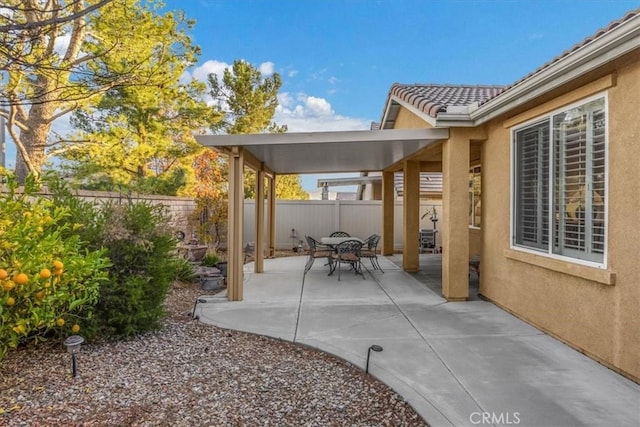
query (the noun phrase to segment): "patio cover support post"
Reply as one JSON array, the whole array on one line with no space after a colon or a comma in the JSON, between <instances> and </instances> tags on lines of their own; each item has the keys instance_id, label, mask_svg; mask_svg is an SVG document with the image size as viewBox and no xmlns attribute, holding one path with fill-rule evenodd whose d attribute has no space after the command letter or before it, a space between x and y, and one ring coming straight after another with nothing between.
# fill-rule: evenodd
<instances>
[{"instance_id":1,"label":"patio cover support post","mask_svg":"<svg viewBox=\"0 0 640 427\"><path fill-rule=\"evenodd\" d=\"M445 298L450 301L465 301L469 295L468 267L469 255L469 232L468 228L469 180L470 140L467 130L459 129L451 129L449 139L443 143L443 179L442 240L443 245L442 266L442 291Z\"/></svg>"},{"instance_id":2,"label":"patio cover support post","mask_svg":"<svg viewBox=\"0 0 640 427\"><path fill-rule=\"evenodd\" d=\"M419 211L420 189L420 165L418 161L404 161L404 185L403 208L403 267L405 271L411 272L415 272L419 270L419 245L418 236L420 215Z\"/></svg>"},{"instance_id":3,"label":"patio cover support post","mask_svg":"<svg viewBox=\"0 0 640 427\"><path fill-rule=\"evenodd\" d=\"M276 235L275 237L276 223L275 215L276 207L276 176L277 175L273 174L268 177L268 193L267 197L268 211L268 246L269 250L268 255L270 257L275 257L275 247Z\"/></svg>"},{"instance_id":4,"label":"patio cover support post","mask_svg":"<svg viewBox=\"0 0 640 427\"><path fill-rule=\"evenodd\" d=\"M244 177L243 171L244 167L243 148L235 146L231 148L229 159L229 187L228 222L228 271L227 296L230 301L241 301L243 298L243 266L244 262L243 249L244 187L243 181Z\"/></svg>"},{"instance_id":5,"label":"patio cover support post","mask_svg":"<svg viewBox=\"0 0 640 427\"><path fill-rule=\"evenodd\" d=\"M256 234L254 252L254 273L262 273L264 270L264 228L265 206L265 187L264 183L265 179L265 174L263 170L256 171L256 184L255 223Z\"/></svg>"},{"instance_id":6,"label":"patio cover support post","mask_svg":"<svg viewBox=\"0 0 640 427\"><path fill-rule=\"evenodd\" d=\"M394 254L394 220L395 200L394 177L394 171L383 171L382 176L382 255L389 256Z\"/></svg>"}]
</instances>

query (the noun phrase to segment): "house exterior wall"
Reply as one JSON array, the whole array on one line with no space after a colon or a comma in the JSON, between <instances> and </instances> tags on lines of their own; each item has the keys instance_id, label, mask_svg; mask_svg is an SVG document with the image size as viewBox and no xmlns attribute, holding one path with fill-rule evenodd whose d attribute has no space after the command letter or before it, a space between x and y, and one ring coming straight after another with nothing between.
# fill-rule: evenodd
<instances>
[{"instance_id":1,"label":"house exterior wall","mask_svg":"<svg viewBox=\"0 0 640 427\"><path fill-rule=\"evenodd\" d=\"M610 82L611 86L605 89L608 96L608 189L606 269L599 269L524 253L510 248L510 169L504 166L511 164L511 129L515 122L512 117L502 117L488 124L488 139L482 146L482 171L483 175L482 204L483 211L481 241L482 249L482 276L480 292L500 306L610 367L638 381L640 377L640 262L640 228L637 223L640 216L640 119L640 54L636 52L609 65L604 76L593 75L593 80L567 93L558 92L556 99L546 100L545 104L518 113L519 121L535 118L546 110L557 108L601 91Z\"/></svg>"},{"instance_id":2,"label":"house exterior wall","mask_svg":"<svg viewBox=\"0 0 640 427\"><path fill-rule=\"evenodd\" d=\"M432 128L432 126L422 119L413 113L403 108L402 107L399 111L394 124L394 129L403 129L426 128Z\"/></svg>"},{"instance_id":3,"label":"house exterior wall","mask_svg":"<svg viewBox=\"0 0 640 427\"><path fill-rule=\"evenodd\" d=\"M398 112L395 122L394 128L398 129L431 128L432 126L414 113L403 108L401 108ZM479 255L481 252L481 233L479 229L469 228L469 258L475 255ZM441 204L442 196L441 194L439 198L431 198L427 200L439 200ZM482 164L477 162L476 162L476 164Z\"/></svg>"}]
</instances>

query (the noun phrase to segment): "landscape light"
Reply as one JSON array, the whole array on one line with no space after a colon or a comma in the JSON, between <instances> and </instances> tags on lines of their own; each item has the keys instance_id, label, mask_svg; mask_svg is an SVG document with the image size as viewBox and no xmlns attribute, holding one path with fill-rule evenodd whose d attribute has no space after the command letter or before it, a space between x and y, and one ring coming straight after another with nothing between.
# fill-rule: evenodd
<instances>
[{"instance_id":1,"label":"landscape light","mask_svg":"<svg viewBox=\"0 0 640 427\"><path fill-rule=\"evenodd\" d=\"M205 303L208 301L206 300L201 298L197 298L194 304L192 315L192 318L196 319L195 314L196 308L198 303Z\"/></svg>"},{"instance_id":2,"label":"landscape light","mask_svg":"<svg viewBox=\"0 0 640 427\"><path fill-rule=\"evenodd\" d=\"M375 345L371 345L368 349L366 363L366 368L365 373L368 373L370 356L371 351L379 352L383 351L383 348L381 346L377 345L373 344Z\"/></svg>"},{"instance_id":3,"label":"landscape light","mask_svg":"<svg viewBox=\"0 0 640 427\"><path fill-rule=\"evenodd\" d=\"M66 346L67 350L72 356L72 369L73 377L77 377L77 368L76 355L80 350L81 345L84 341L84 338L78 335L72 335L65 339L64 344Z\"/></svg>"}]
</instances>

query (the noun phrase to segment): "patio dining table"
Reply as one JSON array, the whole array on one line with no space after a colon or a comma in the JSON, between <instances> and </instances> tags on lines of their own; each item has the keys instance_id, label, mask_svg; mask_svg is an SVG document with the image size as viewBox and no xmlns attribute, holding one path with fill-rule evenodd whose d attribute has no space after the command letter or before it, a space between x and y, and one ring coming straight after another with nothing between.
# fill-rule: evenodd
<instances>
[{"instance_id":1,"label":"patio dining table","mask_svg":"<svg viewBox=\"0 0 640 427\"><path fill-rule=\"evenodd\" d=\"M322 244L332 247L334 247L339 244L345 241L350 240L356 240L362 242L360 243L364 243L365 242L361 239L356 237L322 237L320 241L321 241Z\"/></svg>"},{"instance_id":2,"label":"patio dining table","mask_svg":"<svg viewBox=\"0 0 640 427\"><path fill-rule=\"evenodd\" d=\"M337 267L338 271L338 280L340 280L340 273L339 264L344 262L351 264L352 268L356 274L360 274L364 278L361 268L359 252L350 252L355 249L352 245L348 247L342 248L339 244L349 241L356 241L363 245L365 240L355 237L351 237L345 236L343 237L322 237L320 241L334 252L333 258L333 262L330 262L330 270L329 275L332 275ZM358 246L358 251L359 251L360 246Z\"/></svg>"}]
</instances>

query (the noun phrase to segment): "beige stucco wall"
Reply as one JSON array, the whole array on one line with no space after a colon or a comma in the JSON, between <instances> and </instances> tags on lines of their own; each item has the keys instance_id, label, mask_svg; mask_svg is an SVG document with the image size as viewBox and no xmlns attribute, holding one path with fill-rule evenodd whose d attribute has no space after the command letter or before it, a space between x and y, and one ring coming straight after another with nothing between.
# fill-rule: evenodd
<instances>
[{"instance_id":1,"label":"beige stucco wall","mask_svg":"<svg viewBox=\"0 0 640 427\"><path fill-rule=\"evenodd\" d=\"M613 74L610 66L606 72L614 86L607 88L609 107L608 114L608 246L606 271L563 262L552 262L547 258L521 254L509 249L510 231L510 169L504 166L510 164L510 129L503 126L514 122L512 118L503 117L489 124L489 139L483 144L482 159L483 186L482 191L482 272L481 293L501 306L611 367L639 381L640 375L640 215L640 66L640 54L635 53L618 61ZM579 88L558 97L564 102L570 102L587 95L589 91ZM532 118L543 110L537 107ZM528 112L519 112L525 119ZM593 75L594 80L604 77ZM601 283L615 280L614 284ZM552 100L550 106L557 107Z\"/></svg>"},{"instance_id":2,"label":"beige stucco wall","mask_svg":"<svg viewBox=\"0 0 640 427\"><path fill-rule=\"evenodd\" d=\"M395 120L394 129L430 128L433 127L423 119L419 117L411 112L403 108L398 111L398 114Z\"/></svg>"}]
</instances>

